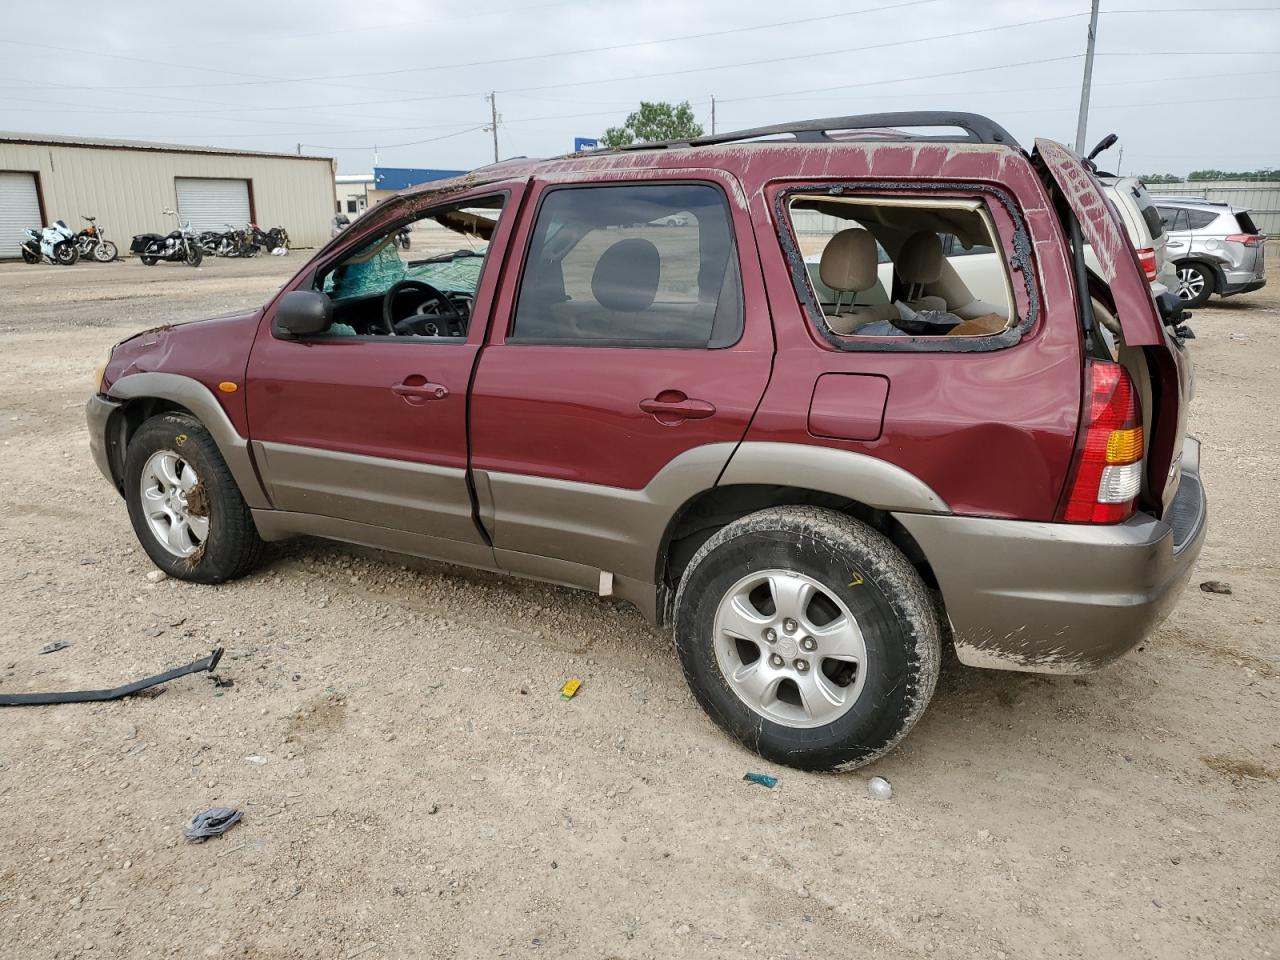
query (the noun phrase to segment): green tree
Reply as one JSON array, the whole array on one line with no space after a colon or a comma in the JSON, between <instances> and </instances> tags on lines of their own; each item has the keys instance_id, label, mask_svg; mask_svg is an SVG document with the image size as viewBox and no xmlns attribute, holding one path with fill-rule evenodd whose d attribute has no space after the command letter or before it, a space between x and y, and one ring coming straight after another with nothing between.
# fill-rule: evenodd
<instances>
[{"instance_id":1,"label":"green tree","mask_svg":"<svg viewBox=\"0 0 1280 960\"><path fill-rule=\"evenodd\" d=\"M670 103L642 101L638 110L631 113L621 126L608 128L601 139L602 144L609 147L618 147L640 142L692 139L704 135L704 129L696 120L690 104L686 101L674 106Z\"/></svg>"}]
</instances>

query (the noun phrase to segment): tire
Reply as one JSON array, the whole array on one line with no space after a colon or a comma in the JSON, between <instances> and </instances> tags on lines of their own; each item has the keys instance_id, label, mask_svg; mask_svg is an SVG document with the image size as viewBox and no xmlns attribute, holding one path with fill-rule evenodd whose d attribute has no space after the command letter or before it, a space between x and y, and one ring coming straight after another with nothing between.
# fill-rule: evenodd
<instances>
[{"instance_id":1,"label":"tire","mask_svg":"<svg viewBox=\"0 0 1280 960\"><path fill-rule=\"evenodd\" d=\"M130 440L125 460L124 491L130 519L139 542L157 567L175 578L206 584L219 583L242 576L259 563L264 547L248 508L210 433L191 415L168 413L153 417L142 424Z\"/></svg>"},{"instance_id":2,"label":"tire","mask_svg":"<svg viewBox=\"0 0 1280 960\"><path fill-rule=\"evenodd\" d=\"M1212 270L1203 264L1193 261L1186 261L1175 266L1178 281L1175 292L1186 307L1197 307L1205 303L1215 291L1215 276Z\"/></svg>"},{"instance_id":3,"label":"tire","mask_svg":"<svg viewBox=\"0 0 1280 960\"><path fill-rule=\"evenodd\" d=\"M698 551L684 573L676 596L674 636L685 677L699 703L726 733L771 761L807 770L851 769L871 762L893 748L918 720L932 696L940 665L940 630L932 598L914 568L886 537L847 515L814 507L778 507L751 514L717 531ZM788 630L786 595L807 583L813 599L804 601L794 634ZM746 602L752 617L735 617L733 597ZM754 688L764 691L754 706L746 699ZM748 640L731 638L734 631L756 635ZM782 667L773 667L772 656L782 657ZM771 603L781 593L784 604ZM841 657L823 658L824 651Z\"/></svg>"},{"instance_id":4,"label":"tire","mask_svg":"<svg viewBox=\"0 0 1280 960\"><path fill-rule=\"evenodd\" d=\"M157 258L145 255L141 255L140 259L143 264L147 266L153 266L157 263Z\"/></svg>"},{"instance_id":5,"label":"tire","mask_svg":"<svg viewBox=\"0 0 1280 960\"><path fill-rule=\"evenodd\" d=\"M203 261L204 253L198 244L191 246L190 251L187 257L187 263L193 267L199 267Z\"/></svg>"},{"instance_id":6,"label":"tire","mask_svg":"<svg viewBox=\"0 0 1280 960\"><path fill-rule=\"evenodd\" d=\"M116 245L110 241L102 241L96 245L93 251L93 257L98 262L105 263L114 261L118 255L118 250Z\"/></svg>"},{"instance_id":7,"label":"tire","mask_svg":"<svg viewBox=\"0 0 1280 960\"><path fill-rule=\"evenodd\" d=\"M38 254L33 253L24 246L21 249L21 255L24 262L29 265L33 265L39 263L40 258Z\"/></svg>"},{"instance_id":8,"label":"tire","mask_svg":"<svg viewBox=\"0 0 1280 960\"><path fill-rule=\"evenodd\" d=\"M57 245L54 251L54 257L57 264L67 266L74 265L79 259L80 254L78 249L74 243L64 242Z\"/></svg>"}]
</instances>

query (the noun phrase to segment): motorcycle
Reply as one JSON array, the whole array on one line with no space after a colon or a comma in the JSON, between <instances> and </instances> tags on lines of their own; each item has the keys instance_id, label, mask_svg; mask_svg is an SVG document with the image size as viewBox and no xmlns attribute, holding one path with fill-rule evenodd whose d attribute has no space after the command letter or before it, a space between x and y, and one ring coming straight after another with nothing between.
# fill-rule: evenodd
<instances>
[{"instance_id":1,"label":"motorcycle","mask_svg":"<svg viewBox=\"0 0 1280 960\"><path fill-rule=\"evenodd\" d=\"M205 254L222 257L253 257L260 251L250 228L240 229L227 224L228 229L223 232L207 231L199 235L199 243Z\"/></svg>"},{"instance_id":2,"label":"motorcycle","mask_svg":"<svg viewBox=\"0 0 1280 960\"><path fill-rule=\"evenodd\" d=\"M250 224L249 228L252 232L254 241L258 246L266 249L273 255L282 256L288 253L290 240L286 229L281 226L272 227L270 230L264 231L255 224Z\"/></svg>"},{"instance_id":3,"label":"motorcycle","mask_svg":"<svg viewBox=\"0 0 1280 960\"><path fill-rule=\"evenodd\" d=\"M104 263L117 259L118 251L117 247L113 242L106 240L104 231L96 225L96 217L82 215L82 219L88 222L89 226L76 235L76 240L79 256L86 258L92 257L96 261Z\"/></svg>"},{"instance_id":4,"label":"motorcycle","mask_svg":"<svg viewBox=\"0 0 1280 960\"><path fill-rule=\"evenodd\" d=\"M204 254L199 238L192 229L189 221L185 222L179 220L179 227L166 235L152 233L140 234L133 237L130 250L138 255L144 265L151 266L160 260L185 262L194 267L198 267L203 260ZM163 214L177 218L176 212L167 208Z\"/></svg>"},{"instance_id":5,"label":"motorcycle","mask_svg":"<svg viewBox=\"0 0 1280 960\"><path fill-rule=\"evenodd\" d=\"M24 238L20 244L22 259L29 264L37 264L43 260L60 265L72 265L78 261L80 254L76 241L76 236L62 220L57 220L53 225L43 228L38 234L35 228L24 229Z\"/></svg>"}]
</instances>

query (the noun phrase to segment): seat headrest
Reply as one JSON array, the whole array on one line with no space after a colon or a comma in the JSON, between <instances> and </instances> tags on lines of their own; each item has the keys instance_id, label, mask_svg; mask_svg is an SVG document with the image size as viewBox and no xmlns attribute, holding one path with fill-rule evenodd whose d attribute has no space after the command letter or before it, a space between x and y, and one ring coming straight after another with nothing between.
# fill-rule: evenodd
<instances>
[{"instance_id":1,"label":"seat headrest","mask_svg":"<svg viewBox=\"0 0 1280 960\"><path fill-rule=\"evenodd\" d=\"M936 282L941 277L943 258L941 241L934 231L920 231L910 236L903 244L895 261L897 273L904 282L910 284L926 284Z\"/></svg>"},{"instance_id":2,"label":"seat headrest","mask_svg":"<svg viewBox=\"0 0 1280 960\"><path fill-rule=\"evenodd\" d=\"M652 304L658 289L660 277L660 255L652 241L640 238L630 238L615 242L601 256L594 269L591 285L592 293L597 302L606 309L624 312L637 312L645 310Z\"/></svg>"},{"instance_id":3,"label":"seat headrest","mask_svg":"<svg viewBox=\"0 0 1280 960\"><path fill-rule=\"evenodd\" d=\"M823 249L819 266L820 279L827 287L840 292L861 292L873 288L877 281L877 252L875 239L868 230L850 227L832 236Z\"/></svg>"}]
</instances>

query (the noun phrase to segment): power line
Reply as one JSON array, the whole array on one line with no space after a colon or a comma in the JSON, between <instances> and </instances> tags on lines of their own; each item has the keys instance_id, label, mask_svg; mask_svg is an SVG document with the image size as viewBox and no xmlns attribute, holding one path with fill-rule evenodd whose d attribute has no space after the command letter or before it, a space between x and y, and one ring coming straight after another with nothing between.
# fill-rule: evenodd
<instances>
[{"instance_id":1,"label":"power line","mask_svg":"<svg viewBox=\"0 0 1280 960\"><path fill-rule=\"evenodd\" d=\"M385 77L524 62L553 58L560 58L662 44L704 39L796 25L807 24L934 3L939 0L905 0L900 2L838 13L723 29L692 34L584 48L526 55L386 70L281 79L268 78L216 84L213 86L226 87L269 85L280 83L297 83ZM98 87L109 90L128 90L148 86L144 84ZM205 87L207 84L165 84L169 88Z\"/></svg>"}]
</instances>

